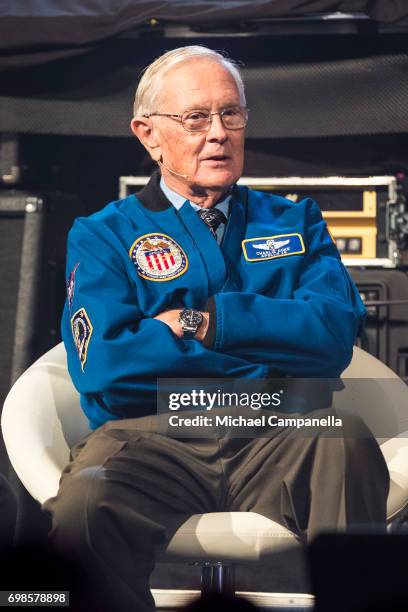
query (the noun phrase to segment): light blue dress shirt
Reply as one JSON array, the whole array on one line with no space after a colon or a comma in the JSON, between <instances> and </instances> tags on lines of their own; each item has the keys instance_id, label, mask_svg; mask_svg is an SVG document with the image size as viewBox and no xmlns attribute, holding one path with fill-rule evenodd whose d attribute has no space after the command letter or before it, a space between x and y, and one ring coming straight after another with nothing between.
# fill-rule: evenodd
<instances>
[{"instance_id":1,"label":"light blue dress shirt","mask_svg":"<svg viewBox=\"0 0 408 612\"><path fill-rule=\"evenodd\" d=\"M160 187L167 198L178 211L186 201L186 198L168 187L162 176L160 182ZM215 205L225 216L228 221L229 210L229 206L231 195L228 196ZM226 224L221 223L216 231L217 243L220 244L224 235ZM193 209L197 211L201 209L200 205L188 200Z\"/></svg>"}]
</instances>

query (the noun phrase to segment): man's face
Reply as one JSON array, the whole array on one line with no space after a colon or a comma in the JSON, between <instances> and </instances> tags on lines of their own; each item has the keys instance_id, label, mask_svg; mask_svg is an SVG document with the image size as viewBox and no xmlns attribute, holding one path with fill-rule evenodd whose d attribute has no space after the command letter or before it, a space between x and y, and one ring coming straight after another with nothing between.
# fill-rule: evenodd
<instances>
[{"instance_id":1,"label":"man's face","mask_svg":"<svg viewBox=\"0 0 408 612\"><path fill-rule=\"evenodd\" d=\"M208 132L187 132L179 121L166 117L152 117L155 133L159 143L163 162L168 168L180 174L188 175L186 182L194 189L225 189L237 181L242 174L244 154L244 129L229 130L224 127L219 115L214 115ZM238 88L232 74L218 62L207 58L193 58L171 69L164 77L160 93L153 112L181 114L189 110L198 110L205 109L211 112L218 112L228 107L244 105L244 101L240 97ZM163 169L165 176L174 179L174 175L170 175Z\"/></svg>"}]
</instances>

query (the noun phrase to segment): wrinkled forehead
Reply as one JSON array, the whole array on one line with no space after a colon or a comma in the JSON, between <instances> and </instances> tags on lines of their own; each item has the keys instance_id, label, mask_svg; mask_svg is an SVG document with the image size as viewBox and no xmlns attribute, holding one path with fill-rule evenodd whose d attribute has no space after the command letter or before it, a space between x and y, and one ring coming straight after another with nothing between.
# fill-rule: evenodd
<instances>
[{"instance_id":1,"label":"wrinkled forehead","mask_svg":"<svg viewBox=\"0 0 408 612\"><path fill-rule=\"evenodd\" d=\"M161 86L157 96L155 106L161 108L170 106L180 112L193 108L211 108L215 104L220 107L245 103L241 98L239 88L233 75L225 66L216 60L205 58L191 58L169 69L163 77Z\"/></svg>"}]
</instances>

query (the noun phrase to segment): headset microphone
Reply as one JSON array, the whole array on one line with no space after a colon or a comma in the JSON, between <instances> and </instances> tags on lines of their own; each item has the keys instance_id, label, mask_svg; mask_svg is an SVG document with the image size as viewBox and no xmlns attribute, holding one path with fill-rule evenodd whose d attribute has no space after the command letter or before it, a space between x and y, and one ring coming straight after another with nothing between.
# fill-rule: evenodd
<instances>
[{"instance_id":1,"label":"headset microphone","mask_svg":"<svg viewBox=\"0 0 408 612\"><path fill-rule=\"evenodd\" d=\"M157 161L157 162L160 166L165 168L167 170L172 174L183 178L190 178L190 175L182 174L178 173L170 168L160 160Z\"/></svg>"}]
</instances>

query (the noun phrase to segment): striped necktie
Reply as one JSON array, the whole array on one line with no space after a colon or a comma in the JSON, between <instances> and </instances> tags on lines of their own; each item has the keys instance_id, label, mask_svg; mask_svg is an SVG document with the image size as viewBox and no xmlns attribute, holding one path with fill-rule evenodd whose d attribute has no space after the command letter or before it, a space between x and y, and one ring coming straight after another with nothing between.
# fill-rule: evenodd
<instances>
[{"instance_id":1,"label":"striped necktie","mask_svg":"<svg viewBox=\"0 0 408 612\"><path fill-rule=\"evenodd\" d=\"M206 225L207 225L215 239L217 238L216 231L221 223L227 224L227 220L223 212L218 209L214 207L209 209L201 209L196 212Z\"/></svg>"}]
</instances>

